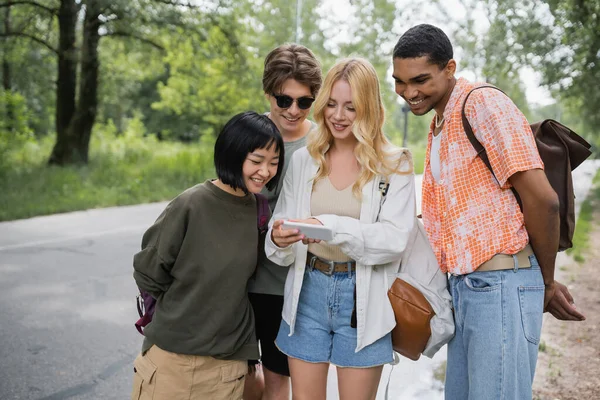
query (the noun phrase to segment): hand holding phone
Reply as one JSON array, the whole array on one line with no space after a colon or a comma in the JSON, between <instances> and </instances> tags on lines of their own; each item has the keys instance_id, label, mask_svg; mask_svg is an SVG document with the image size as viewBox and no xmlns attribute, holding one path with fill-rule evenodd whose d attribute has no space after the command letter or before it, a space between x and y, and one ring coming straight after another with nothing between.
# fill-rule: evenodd
<instances>
[{"instance_id":1,"label":"hand holding phone","mask_svg":"<svg viewBox=\"0 0 600 400\"><path fill-rule=\"evenodd\" d=\"M282 225L282 229L288 230L295 229L299 231L299 233L310 239L329 241L333 239L333 233L331 229L322 225L313 224L297 222L293 221L285 220Z\"/></svg>"}]
</instances>

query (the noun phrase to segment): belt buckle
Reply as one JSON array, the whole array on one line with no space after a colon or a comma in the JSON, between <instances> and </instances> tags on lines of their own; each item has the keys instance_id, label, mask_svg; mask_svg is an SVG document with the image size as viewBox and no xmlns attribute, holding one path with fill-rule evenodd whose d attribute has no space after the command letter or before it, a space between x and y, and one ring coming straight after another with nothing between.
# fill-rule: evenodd
<instances>
[{"instance_id":1,"label":"belt buckle","mask_svg":"<svg viewBox=\"0 0 600 400\"><path fill-rule=\"evenodd\" d=\"M314 255L312 255L309 260L308 263L309 271L310 271L314 270L316 259L317 261L317 257Z\"/></svg>"},{"instance_id":2,"label":"belt buckle","mask_svg":"<svg viewBox=\"0 0 600 400\"><path fill-rule=\"evenodd\" d=\"M327 263L329 267L327 272L323 271L322 272L326 274L328 276L332 276L334 272L335 268L335 262L330 260L326 261L326 265Z\"/></svg>"}]
</instances>

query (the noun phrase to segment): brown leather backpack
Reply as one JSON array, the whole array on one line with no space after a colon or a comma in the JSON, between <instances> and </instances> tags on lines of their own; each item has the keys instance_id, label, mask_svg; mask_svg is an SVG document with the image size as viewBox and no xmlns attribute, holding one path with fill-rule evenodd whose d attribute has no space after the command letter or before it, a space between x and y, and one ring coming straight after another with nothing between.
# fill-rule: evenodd
<instances>
[{"instance_id":1,"label":"brown leather backpack","mask_svg":"<svg viewBox=\"0 0 600 400\"><path fill-rule=\"evenodd\" d=\"M573 247L572 239L575 227L575 199L571 172L591 155L590 144L570 129L556 121L548 119L531 125L540 156L544 164L544 170L549 182L557 194L560 202L559 214L560 218L560 229L559 252ZM493 174L493 170L490 163L485 149L476 138L472 128L465 114L465 105L470 94L475 90L483 88L492 88L503 92L496 87L487 85L474 88L466 95L462 108L462 120L465 133L479 156ZM522 210L522 204L518 194L512 186L511 188Z\"/></svg>"}]
</instances>

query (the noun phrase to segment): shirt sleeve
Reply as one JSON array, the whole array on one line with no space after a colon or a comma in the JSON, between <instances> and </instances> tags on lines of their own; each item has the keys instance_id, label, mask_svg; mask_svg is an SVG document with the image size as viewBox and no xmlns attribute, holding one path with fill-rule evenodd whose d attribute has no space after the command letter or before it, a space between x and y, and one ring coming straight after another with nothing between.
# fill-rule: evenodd
<instances>
[{"instance_id":1,"label":"shirt sleeve","mask_svg":"<svg viewBox=\"0 0 600 400\"><path fill-rule=\"evenodd\" d=\"M141 251L134 255L133 263L134 271L133 276L139 288L150 293L155 298L168 289L173 279L171 271L177 259L185 234L188 217L187 207L184 199L180 196L172 201L161 214L150 228L144 234L142 240Z\"/></svg>"},{"instance_id":2,"label":"shirt sleeve","mask_svg":"<svg viewBox=\"0 0 600 400\"><path fill-rule=\"evenodd\" d=\"M279 219L288 219L292 215L296 215L298 193L296 189L300 184L294 182L294 168L299 168L296 164L300 163L299 152L295 152L292 156L292 159L286 172L284 177L283 186L278 200L272 216L269 223L269 229L267 232L265 240L265 254L270 261L281 266L289 266L294 262L295 258L293 249L293 245L282 248L277 246L273 241L271 237L273 222Z\"/></svg>"},{"instance_id":3,"label":"shirt sleeve","mask_svg":"<svg viewBox=\"0 0 600 400\"><path fill-rule=\"evenodd\" d=\"M465 109L465 113L476 137L484 147L499 185L503 188L511 187L508 180L514 173L534 169L544 169L531 128L527 120L511 99L497 89L488 88L475 90L469 97Z\"/></svg>"}]
</instances>

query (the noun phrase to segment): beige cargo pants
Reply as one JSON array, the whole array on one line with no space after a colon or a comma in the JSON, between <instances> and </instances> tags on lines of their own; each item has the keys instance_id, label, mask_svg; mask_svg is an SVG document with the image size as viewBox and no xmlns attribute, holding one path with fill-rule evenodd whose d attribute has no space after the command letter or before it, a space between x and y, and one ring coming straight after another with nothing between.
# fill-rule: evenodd
<instances>
[{"instance_id":1,"label":"beige cargo pants","mask_svg":"<svg viewBox=\"0 0 600 400\"><path fill-rule=\"evenodd\" d=\"M133 388L131 400L199 400L203 399L218 400L237 400L242 399L245 376L248 370L247 361L225 360L219 360L212 357L184 355L168 352L154 345L143 355L138 355L134 362L134 371Z\"/></svg>"}]
</instances>

